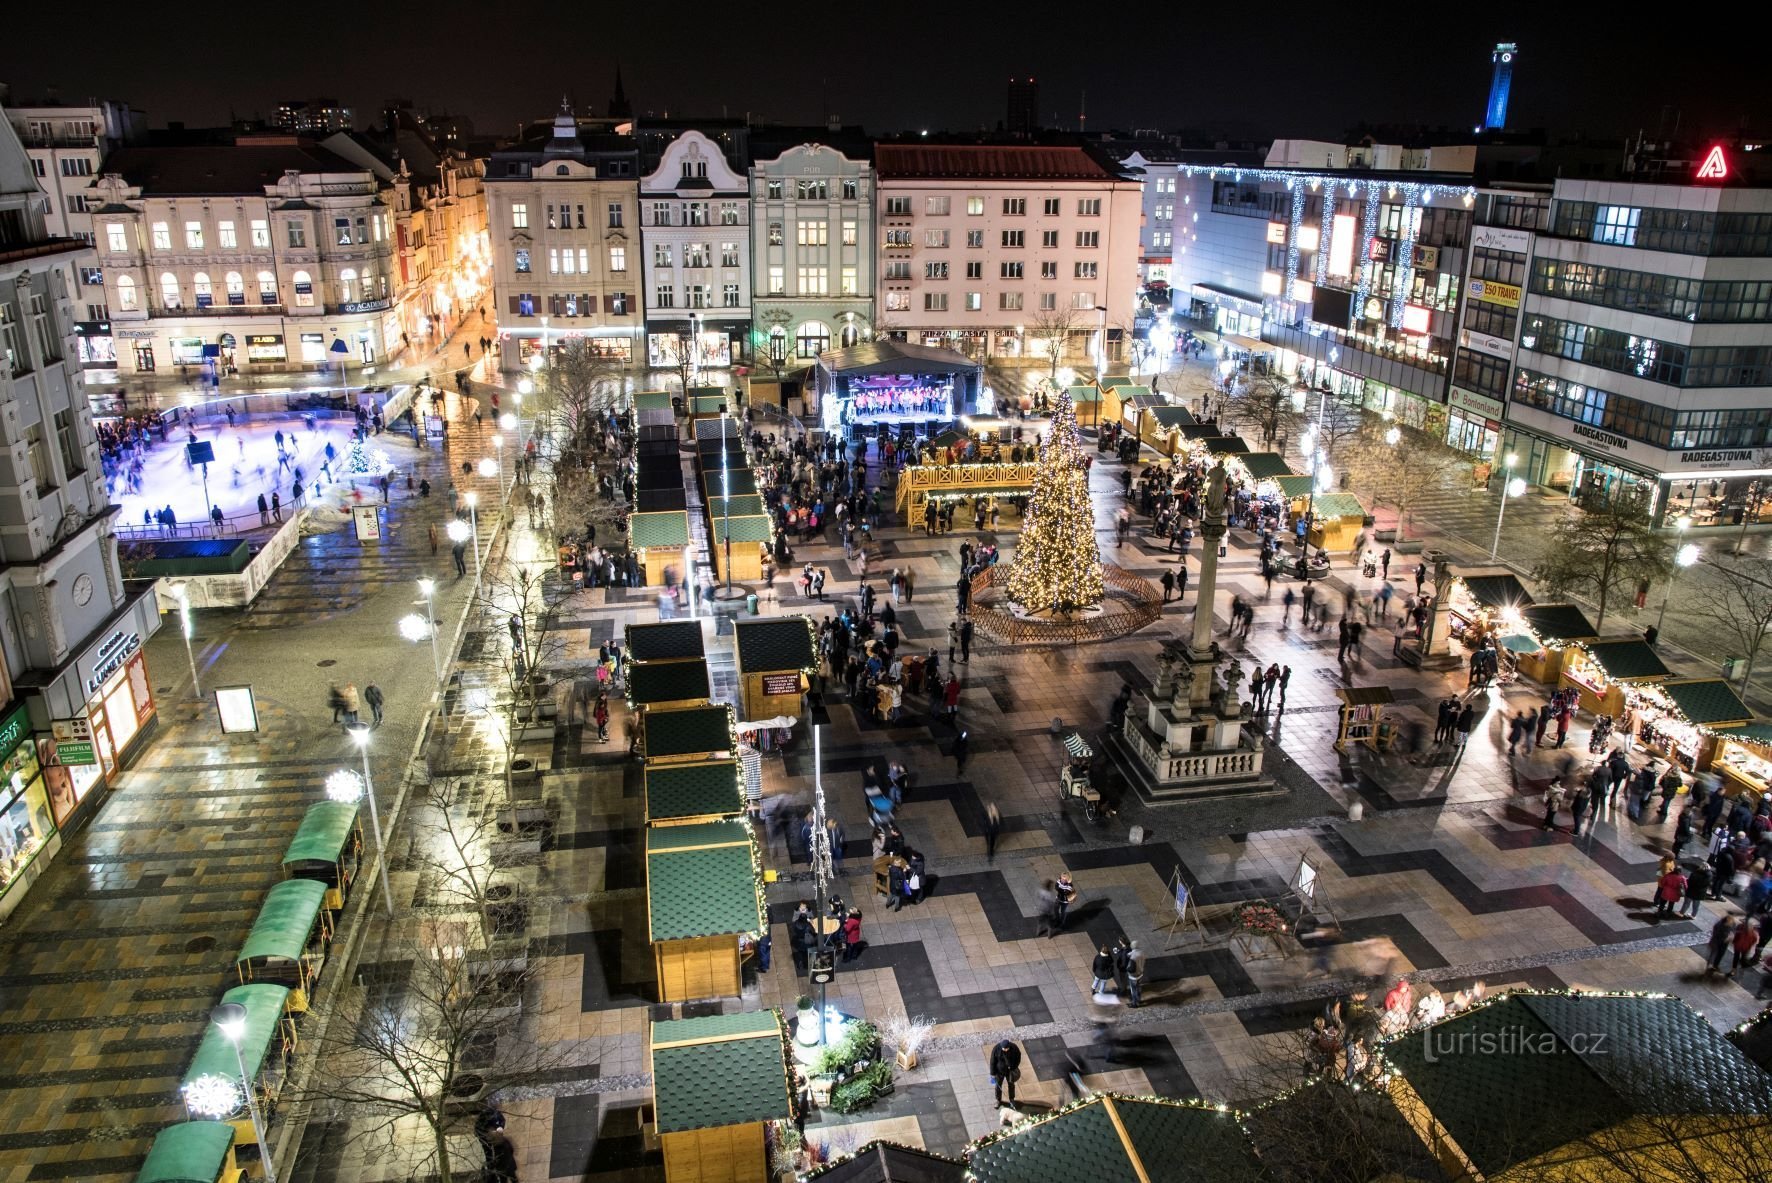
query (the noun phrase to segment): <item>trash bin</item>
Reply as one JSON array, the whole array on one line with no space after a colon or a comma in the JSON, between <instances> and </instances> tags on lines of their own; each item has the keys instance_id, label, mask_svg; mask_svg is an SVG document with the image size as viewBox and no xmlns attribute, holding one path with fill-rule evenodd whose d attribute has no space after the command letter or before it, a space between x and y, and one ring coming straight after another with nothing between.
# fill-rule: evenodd
<instances>
[{"instance_id":1,"label":"trash bin","mask_svg":"<svg viewBox=\"0 0 1772 1183\"><path fill-rule=\"evenodd\" d=\"M746 596L746 608L748 613L754 616L758 614L759 604L759 598L757 594L751 593Z\"/></svg>"}]
</instances>

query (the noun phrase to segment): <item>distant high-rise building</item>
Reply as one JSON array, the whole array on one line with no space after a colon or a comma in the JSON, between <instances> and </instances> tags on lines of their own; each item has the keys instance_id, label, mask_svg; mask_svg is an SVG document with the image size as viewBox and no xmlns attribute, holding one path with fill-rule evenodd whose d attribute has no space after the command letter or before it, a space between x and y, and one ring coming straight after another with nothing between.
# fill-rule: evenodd
<instances>
[{"instance_id":1,"label":"distant high-rise building","mask_svg":"<svg viewBox=\"0 0 1772 1183\"><path fill-rule=\"evenodd\" d=\"M1013 136L1029 137L1039 128L1038 105L1038 84L1032 76L1024 79L1012 78L1008 81L1006 131Z\"/></svg>"},{"instance_id":2,"label":"distant high-rise building","mask_svg":"<svg viewBox=\"0 0 1772 1183\"><path fill-rule=\"evenodd\" d=\"M271 121L273 127L296 134L321 136L340 131L350 131L353 127L353 109L330 99L322 98L309 101L287 101L279 104Z\"/></svg>"},{"instance_id":3,"label":"distant high-rise building","mask_svg":"<svg viewBox=\"0 0 1772 1183\"><path fill-rule=\"evenodd\" d=\"M1483 127L1485 131L1504 130L1511 87L1511 77L1514 63L1518 55L1517 43L1497 43L1492 53L1493 72Z\"/></svg>"}]
</instances>

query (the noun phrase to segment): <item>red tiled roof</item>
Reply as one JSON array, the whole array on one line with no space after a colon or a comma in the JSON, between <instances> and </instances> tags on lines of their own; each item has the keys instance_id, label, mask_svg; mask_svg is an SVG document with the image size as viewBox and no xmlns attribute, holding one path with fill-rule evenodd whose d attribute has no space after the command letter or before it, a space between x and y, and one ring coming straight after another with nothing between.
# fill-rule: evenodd
<instances>
[{"instance_id":1,"label":"red tiled roof","mask_svg":"<svg viewBox=\"0 0 1772 1183\"><path fill-rule=\"evenodd\" d=\"M900 177L917 178L1060 180L1112 180L1118 178L1079 147L1051 146L898 145L877 144L875 152L877 174L883 178Z\"/></svg>"}]
</instances>

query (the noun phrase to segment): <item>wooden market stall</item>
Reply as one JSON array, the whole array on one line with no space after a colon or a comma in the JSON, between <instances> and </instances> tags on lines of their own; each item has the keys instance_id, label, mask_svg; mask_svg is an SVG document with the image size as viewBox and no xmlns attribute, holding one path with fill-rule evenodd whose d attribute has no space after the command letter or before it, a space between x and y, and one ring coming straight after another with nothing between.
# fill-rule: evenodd
<instances>
[{"instance_id":1,"label":"wooden market stall","mask_svg":"<svg viewBox=\"0 0 1772 1183\"><path fill-rule=\"evenodd\" d=\"M1308 508L1315 516L1315 524L1310 527L1307 538L1309 546L1332 553L1353 550L1358 537L1365 527L1366 509L1358 497L1350 493L1317 493L1313 503L1308 496L1296 499L1291 507L1294 518L1304 514Z\"/></svg>"},{"instance_id":2,"label":"wooden market stall","mask_svg":"<svg viewBox=\"0 0 1772 1183\"><path fill-rule=\"evenodd\" d=\"M721 582L729 579L739 582L760 580L763 564L769 557L775 531L774 520L766 515L711 518L709 522L709 546L713 556L716 576Z\"/></svg>"},{"instance_id":3,"label":"wooden market stall","mask_svg":"<svg viewBox=\"0 0 1772 1183\"><path fill-rule=\"evenodd\" d=\"M1556 685L1561 675L1565 654L1571 643L1597 640L1596 632L1581 610L1571 604L1530 604L1518 610L1519 621L1504 620L1503 644L1515 653L1519 673L1544 685Z\"/></svg>"},{"instance_id":4,"label":"wooden market stall","mask_svg":"<svg viewBox=\"0 0 1772 1183\"><path fill-rule=\"evenodd\" d=\"M782 716L797 717L803 713L802 698L817 670L816 626L810 616L801 616L743 618L734 622L739 683L741 717L749 721Z\"/></svg>"},{"instance_id":5,"label":"wooden market stall","mask_svg":"<svg viewBox=\"0 0 1772 1183\"><path fill-rule=\"evenodd\" d=\"M673 395L666 391L648 391L634 394L634 407L637 412L672 412L674 417L675 406Z\"/></svg>"},{"instance_id":6,"label":"wooden market stall","mask_svg":"<svg viewBox=\"0 0 1772 1183\"><path fill-rule=\"evenodd\" d=\"M684 409L692 421L704 419L717 419L732 410L730 393L722 387L689 387L686 393Z\"/></svg>"},{"instance_id":7,"label":"wooden market stall","mask_svg":"<svg viewBox=\"0 0 1772 1183\"><path fill-rule=\"evenodd\" d=\"M1473 568L1455 571L1447 602L1451 637L1466 637L1469 644L1484 636L1504 636L1517 631L1522 622L1520 613L1535 602L1517 576L1502 567Z\"/></svg>"},{"instance_id":8,"label":"wooden market stall","mask_svg":"<svg viewBox=\"0 0 1772 1183\"><path fill-rule=\"evenodd\" d=\"M717 495L709 496L705 502L710 519L718 520L728 516L735 518L763 515L767 513L765 503L760 495L752 493L727 497Z\"/></svg>"},{"instance_id":9,"label":"wooden market stall","mask_svg":"<svg viewBox=\"0 0 1772 1183\"><path fill-rule=\"evenodd\" d=\"M1092 384L1079 384L1067 388L1066 393L1070 396L1079 426L1097 427L1103 421L1102 414L1104 401L1102 391Z\"/></svg>"},{"instance_id":10,"label":"wooden market stall","mask_svg":"<svg viewBox=\"0 0 1772 1183\"><path fill-rule=\"evenodd\" d=\"M967 1152L969 1178L981 1183L1170 1183L1263 1183L1273 1177L1258 1159L1253 1139L1239 1117L1203 1100L1179 1101L1106 1092L1090 1095L1077 1104L1031 1117L972 1145Z\"/></svg>"},{"instance_id":11,"label":"wooden market stall","mask_svg":"<svg viewBox=\"0 0 1772 1183\"><path fill-rule=\"evenodd\" d=\"M631 661L627 670L626 698L630 709L706 704L711 691L708 667L704 658L682 658L663 660Z\"/></svg>"},{"instance_id":12,"label":"wooden market stall","mask_svg":"<svg viewBox=\"0 0 1772 1183\"><path fill-rule=\"evenodd\" d=\"M1560 682L1562 686L1578 689L1580 708L1594 714L1622 715L1625 708L1625 686L1662 682L1672 675L1653 648L1640 639L1627 638L1574 643L1565 655Z\"/></svg>"},{"instance_id":13,"label":"wooden market stall","mask_svg":"<svg viewBox=\"0 0 1772 1183\"><path fill-rule=\"evenodd\" d=\"M1123 401L1121 392L1130 387L1148 391L1148 387L1142 386L1137 379L1127 375L1118 375L1099 378L1095 384L1101 395L1100 423L1119 422L1122 418Z\"/></svg>"},{"instance_id":14,"label":"wooden market stall","mask_svg":"<svg viewBox=\"0 0 1772 1183\"><path fill-rule=\"evenodd\" d=\"M1727 682L1718 678L1680 679L1625 688L1626 711L1623 730L1631 734L1641 748L1695 773L1712 767L1717 742L1712 729L1747 725L1754 716Z\"/></svg>"},{"instance_id":15,"label":"wooden market stall","mask_svg":"<svg viewBox=\"0 0 1772 1183\"><path fill-rule=\"evenodd\" d=\"M286 1077L290 1056L297 1044L296 1030L288 1006L290 991L282 985L250 984L233 988L222 995L221 1003L237 1003L246 1011L244 1031L237 1045L212 1024L207 1024L196 1054L181 1081L181 1094L193 1119L220 1119L233 1127L235 1146L255 1143L255 1134L242 1100L237 1111L222 1113L201 1112L199 1108L211 1099L205 1087L194 1083L205 1077L219 1077L239 1087L243 1060L267 1124Z\"/></svg>"},{"instance_id":16,"label":"wooden market stall","mask_svg":"<svg viewBox=\"0 0 1772 1183\"><path fill-rule=\"evenodd\" d=\"M239 1183L244 1174L235 1161L234 1149L236 1130L227 1122L202 1120L182 1122L167 1126L158 1132L135 1178L135 1183Z\"/></svg>"},{"instance_id":17,"label":"wooden market stall","mask_svg":"<svg viewBox=\"0 0 1772 1183\"><path fill-rule=\"evenodd\" d=\"M343 908L360 868L363 841L359 803L329 801L316 802L308 808L284 856L282 864L286 878L318 881L326 887L325 906L336 913Z\"/></svg>"},{"instance_id":18,"label":"wooden market stall","mask_svg":"<svg viewBox=\"0 0 1772 1183\"><path fill-rule=\"evenodd\" d=\"M702 487L704 503L715 496L736 496L757 494L761 491L754 470L747 467L742 469L735 468L723 473L702 474Z\"/></svg>"},{"instance_id":19,"label":"wooden market stall","mask_svg":"<svg viewBox=\"0 0 1772 1183\"><path fill-rule=\"evenodd\" d=\"M236 959L237 974L242 984L259 980L289 987L289 1008L297 1013L308 1010L314 987L325 964L333 936L332 914L324 907L327 885L309 879L289 879L271 888Z\"/></svg>"},{"instance_id":20,"label":"wooden market stall","mask_svg":"<svg viewBox=\"0 0 1772 1183\"><path fill-rule=\"evenodd\" d=\"M697 706L647 709L640 713L641 750L650 767L654 763L685 763L732 756L737 749L736 724L732 707L724 703Z\"/></svg>"},{"instance_id":21,"label":"wooden market stall","mask_svg":"<svg viewBox=\"0 0 1772 1183\"><path fill-rule=\"evenodd\" d=\"M633 513L629 519L629 542L645 572L645 584L655 587L665 585L667 569L673 570L678 581L686 578L685 554L690 542L688 515L683 511Z\"/></svg>"},{"instance_id":22,"label":"wooden market stall","mask_svg":"<svg viewBox=\"0 0 1772 1183\"><path fill-rule=\"evenodd\" d=\"M1395 701L1390 686L1376 685L1363 687L1337 687L1335 693L1340 702L1338 739L1333 744L1335 751L1344 752L1353 744L1363 744L1375 750L1384 750L1389 747L1393 733L1392 725L1384 721L1385 708Z\"/></svg>"},{"instance_id":23,"label":"wooden market stall","mask_svg":"<svg viewBox=\"0 0 1772 1183\"><path fill-rule=\"evenodd\" d=\"M863 1146L846 1159L837 1160L807 1175L808 1183L815 1179L820 1183L966 1183L966 1164L921 1150L878 1139Z\"/></svg>"},{"instance_id":24,"label":"wooden market stall","mask_svg":"<svg viewBox=\"0 0 1772 1183\"><path fill-rule=\"evenodd\" d=\"M1250 452L1236 457L1237 462L1241 464L1252 483L1293 475L1292 471L1284 457L1277 453L1269 452Z\"/></svg>"},{"instance_id":25,"label":"wooden market stall","mask_svg":"<svg viewBox=\"0 0 1772 1183\"><path fill-rule=\"evenodd\" d=\"M652 1023L648 1051L652 1080L654 1125L663 1152L666 1183L768 1183L772 1178L765 1132L766 1123L790 1120L794 1112L790 1059L780 1013L775 1009L656 1022Z\"/></svg>"},{"instance_id":26,"label":"wooden market stall","mask_svg":"<svg viewBox=\"0 0 1772 1183\"><path fill-rule=\"evenodd\" d=\"M649 937L655 959L660 1003L741 994L741 940L755 941L768 925L761 893L761 863L749 824L740 818L648 827L646 860Z\"/></svg>"},{"instance_id":27,"label":"wooden market stall","mask_svg":"<svg viewBox=\"0 0 1772 1183\"><path fill-rule=\"evenodd\" d=\"M628 659L635 662L704 657L705 652L701 621L693 620L671 620L628 624L624 630Z\"/></svg>"},{"instance_id":28,"label":"wooden market stall","mask_svg":"<svg viewBox=\"0 0 1772 1183\"><path fill-rule=\"evenodd\" d=\"M690 764L648 765L644 770L646 821L649 826L667 826L717 821L740 817L746 812L743 771L739 761L734 759Z\"/></svg>"},{"instance_id":29,"label":"wooden market stall","mask_svg":"<svg viewBox=\"0 0 1772 1183\"><path fill-rule=\"evenodd\" d=\"M1138 417L1139 438L1164 456L1173 457L1187 448L1185 429L1195 425L1195 418L1186 408L1172 405L1144 407L1144 413Z\"/></svg>"},{"instance_id":30,"label":"wooden market stall","mask_svg":"<svg viewBox=\"0 0 1772 1183\"><path fill-rule=\"evenodd\" d=\"M679 484L674 486L644 489L637 488L635 493L634 510L641 513L653 513L677 511L686 511L689 505L687 490Z\"/></svg>"},{"instance_id":31,"label":"wooden market stall","mask_svg":"<svg viewBox=\"0 0 1772 1183\"><path fill-rule=\"evenodd\" d=\"M1716 733L1716 746L1711 767L1722 776L1727 792L1745 796L1756 802L1772 789L1772 722L1757 721L1740 726L1720 728Z\"/></svg>"},{"instance_id":32,"label":"wooden market stall","mask_svg":"<svg viewBox=\"0 0 1772 1183\"><path fill-rule=\"evenodd\" d=\"M1145 386L1124 386L1110 389L1103 394L1107 405L1117 408L1113 420L1121 425L1127 435L1141 439L1145 430L1145 420L1150 410L1171 406L1166 396L1151 391Z\"/></svg>"}]
</instances>

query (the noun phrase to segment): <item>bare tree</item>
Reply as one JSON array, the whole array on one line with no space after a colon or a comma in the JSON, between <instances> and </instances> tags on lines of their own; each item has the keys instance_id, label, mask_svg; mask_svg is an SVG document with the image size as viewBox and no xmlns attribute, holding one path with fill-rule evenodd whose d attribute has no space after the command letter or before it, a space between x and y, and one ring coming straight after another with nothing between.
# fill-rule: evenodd
<instances>
[{"instance_id":1,"label":"bare tree","mask_svg":"<svg viewBox=\"0 0 1772 1183\"><path fill-rule=\"evenodd\" d=\"M1239 429L1258 434L1263 448L1283 447L1288 439L1296 439L1303 428L1310 420L1295 408L1296 386L1291 380L1277 372L1254 376L1248 381L1238 385L1228 399L1226 418Z\"/></svg>"},{"instance_id":2,"label":"bare tree","mask_svg":"<svg viewBox=\"0 0 1772 1183\"><path fill-rule=\"evenodd\" d=\"M1036 312L1028 335L1034 340L1041 342L1047 354L1049 369L1048 378L1056 384L1056 374L1072 333L1078 324L1076 311L1068 306Z\"/></svg>"},{"instance_id":3,"label":"bare tree","mask_svg":"<svg viewBox=\"0 0 1772 1183\"><path fill-rule=\"evenodd\" d=\"M1343 468L1349 475L1351 488L1366 495L1375 507L1386 504L1398 512L1396 542L1405 542L1416 504L1427 494L1444 486L1456 473L1469 466L1468 458L1429 433L1396 423L1370 422L1360 434L1342 448Z\"/></svg>"},{"instance_id":4,"label":"bare tree","mask_svg":"<svg viewBox=\"0 0 1772 1183\"><path fill-rule=\"evenodd\" d=\"M499 833L496 817L489 809L471 807L448 778L427 782L416 804L414 850L429 853L419 860L421 868L437 880L430 898L450 913L463 907L472 909L479 919L481 943L490 948L498 928L494 907L500 896L494 892L496 870L492 850Z\"/></svg>"},{"instance_id":5,"label":"bare tree","mask_svg":"<svg viewBox=\"0 0 1772 1183\"><path fill-rule=\"evenodd\" d=\"M1602 629L1608 606L1616 595L1634 588L1640 581L1664 578L1672 571L1671 543L1653 529L1646 514L1636 505L1614 504L1583 510L1554 524L1547 549L1532 573L1552 598L1587 593L1597 606L1595 629Z\"/></svg>"},{"instance_id":6,"label":"bare tree","mask_svg":"<svg viewBox=\"0 0 1772 1183\"><path fill-rule=\"evenodd\" d=\"M581 446L605 409L610 406L620 391L619 369L614 360L595 354L588 340L574 337L556 349L551 364L544 370L534 398L539 402L532 416L539 420L556 422L569 448Z\"/></svg>"},{"instance_id":7,"label":"bare tree","mask_svg":"<svg viewBox=\"0 0 1772 1183\"><path fill-rule=\"evenodd\" d=\"M1687 611L1719 632L1745 661L1741 684L1745 691L1760 652L1772 631L1772 560L1755 556L1720 555L1705 562L1698 595L1692 598Z\"/></svg>"},{"instance_id":8,"label":"bare tree","mask_svg":"<svg viewBox=\"0 0 1772 1183\"><path fill-rule=\"evenodd\" d=\"M554 630L556 616L553 605L548 602L546 577L552 565L510 560L495 573L489 570L479 585L475 598L488 629L502 629L509 643L502 650L499 661L505 693L502 713L487 703L487 714L498 722L506 752L505 775L507 795L512 787L512 770L524 725L539 721L553 693L547 669L558 662L564 651L564 640Z\"/></svg>"}]
</instances>

